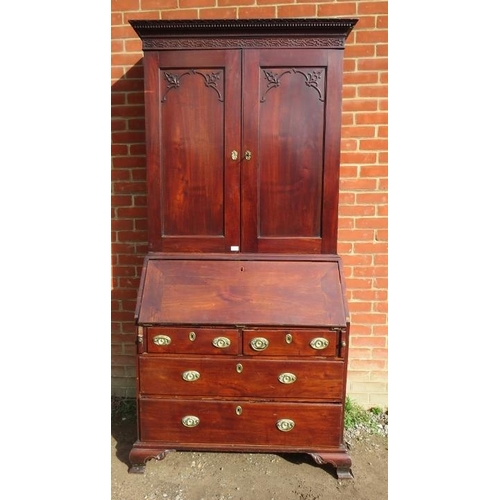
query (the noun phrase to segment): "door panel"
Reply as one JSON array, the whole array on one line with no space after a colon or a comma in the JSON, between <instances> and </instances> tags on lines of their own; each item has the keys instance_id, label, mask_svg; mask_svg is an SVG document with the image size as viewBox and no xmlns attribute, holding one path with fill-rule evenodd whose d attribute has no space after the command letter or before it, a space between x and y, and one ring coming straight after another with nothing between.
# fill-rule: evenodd
<instances>
[{"instance_id":1,"label":"door panel","mask_svg":"<svg viewBox=\"0 0 500 500\"><path fill-rule=\"evenodd\" d=\"M157 151L157 164L150 166L159 174L151 176L150 190L155 210L151 212L151 240L155 251L230 251L230 246L239 246L239 163L231 159L231 151L240 149L241 110L240 51L195 51L183 52L165 51L160 53L155 88L150 89L156 93L160 127L150 132L153 143L151 147Z\"/></svg>"},{"instance_id":2,"label":"door panel","mask_svg":"<svg viewBox=\"0 0 500 500\"><path fill-rule=\"evenodd\" d=\"M341 116L338 76L342 53L323 50L298 50L289 52L270 50L250 50L245 53L243 64L243 149L251 151L251 159L242 162L242 249L246 252L278 252L336 253L336 233L339 142L334 129Z\"/></svg>"}]
</instances>

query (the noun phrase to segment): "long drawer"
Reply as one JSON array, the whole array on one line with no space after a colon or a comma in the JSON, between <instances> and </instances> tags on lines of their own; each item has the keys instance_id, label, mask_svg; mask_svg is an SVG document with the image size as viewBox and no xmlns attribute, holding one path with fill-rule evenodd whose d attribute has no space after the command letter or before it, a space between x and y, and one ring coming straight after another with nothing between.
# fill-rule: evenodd
<instances>
[{"instance_id":1,"label":"long drawer","mask_svg":"<svg viewBox=\"0 0 500 500\"><path fill-rule=\"evenodd\" d=\"M342 435L342 406L338 404L302 404L261 402L178 400L140 398L140 440L145 441L158 441L183 445L210 444L277 446L281 448L302 449L339 446Z\"/></svg>"},{"instance_id":2,"label":"long drawer","mask_svg":"<svg viewBox=\"0 0 500 500\"><path fill-rule=\"evenodd\" d=\"M344 377L344 362L337 360L324 361L317 359L310 361L291 359L267 359L231 356L222 357L218 356L207 357L193 356L172 357L143 355L139 357L140 383L140 393L144 395L227 397L269 398L291 398L299 400L341 401L343 395Z\"/></svg>"}]
</instances>

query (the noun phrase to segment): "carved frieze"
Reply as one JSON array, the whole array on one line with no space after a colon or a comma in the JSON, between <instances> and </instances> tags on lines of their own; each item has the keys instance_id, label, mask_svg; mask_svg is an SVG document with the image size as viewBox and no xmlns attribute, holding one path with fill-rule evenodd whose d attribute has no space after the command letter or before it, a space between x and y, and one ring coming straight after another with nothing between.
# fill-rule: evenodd
<instances>
[{"instance_id":1,"label":"carved frieze","mask_svg":"<svg viewBox=\"0 0 500 500\"><path fill-rule=\"evenodd\" d=\"M315 38L258 38L254 39L244 38L179 38L147 39L143 40L143 50L162 49L180 49L184 48L193 49L232 48L269 48L278 47L309 48L313 47L326 48L344 48L344 39L328 37L317 37Z\"/></svg>"}]
</instances>

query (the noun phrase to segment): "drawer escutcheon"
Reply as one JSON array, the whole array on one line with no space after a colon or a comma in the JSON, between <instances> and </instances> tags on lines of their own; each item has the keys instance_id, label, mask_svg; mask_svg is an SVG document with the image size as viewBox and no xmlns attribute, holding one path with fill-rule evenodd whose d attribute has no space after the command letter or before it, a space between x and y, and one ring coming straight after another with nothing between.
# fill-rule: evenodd
<instances>
[{"instance_id":1,"label":"drawer escutcheon","mask_svg":"<svg viewBox=\"0 0 500 500\"><path fill-rule=\"evenodd\" d=\"M200 420L197 416L187 415L182 418L182 424L186 427L191 428L195 427L200 424Z\"/></svg>"},{"instance_id":2,"label":"drawer escutcheon","mask_svg":"<svg viewBox=\"0 0 500 500\"><path fill-rule=\"evenodd\" d=\"M217 337L213 339L212 344L214 347L219 348L226 348L230 346L231 342L229 338L225 337Z\"/></svg>"},{"instance_id":3,"label":"drawer escutcheon","mask_svg":"<svg viewBox=\"0 0 500 500\"><path fill-rule=\"evenodd\" d=\"M319 337L311 340L310 345L313 349L320 350L327 348L329 344L328 340L324 338Z\"/></svg>"},{"instance_id":4,"label":"drawer escutcheon","mask_svg":"<svg viewBox=\"0 0 500 500\"><path fill-rule=\"evenodd\" d=\"M157 345L162 346L168 345L171 343L171 339L169 336L165 335L158 335L153 338L153 343Z\"/></svg>"},{"instance_id":5,"label":"drawer escutcheon","mask_svg":"<svg viewBox=\"0 0 500 500\"><path fill-rule=\"evenodd\" d=\"M262 351L266 349L269 345L269 341L265 338L261 337L256 337L251 340L250 344L253 350L258 351Z\"/></svg>"},{"instance_id":6,"label":"drawer escutcheon","mask_svg":"<svg viewBox=\"0 0 500 500\"><path fill-rule=\"evenodd\" d=\"M199 379L200 377L200 373L197 371L193 370L190 370L183 372L182 376L183 380L187 381L188 382L193 382Z\"/></svg>"},{"instance_id":7,"label":"drawer escutcheon","mask_svg":"<svg viewBox=\"0 0 500 500\"><path fill-rule=\"evenodd\" d=\"M289 419L281 419L276 422L276 426L280 431L284 432L288 432L292 430L294 428L295 424L293 420Z\"/></svg>"},{"instance_id":8,"label":"drawer escutcheon","mask_svg":"<svg viewBox=\"0 0 500 500\"><path fill-rule=\"evenodd\" d=\"M278 376L279 383L280 382L283 384L290 384L294 383L297 379L296 375L292 373L283 373Z\"/></svg>"}]
</instances>

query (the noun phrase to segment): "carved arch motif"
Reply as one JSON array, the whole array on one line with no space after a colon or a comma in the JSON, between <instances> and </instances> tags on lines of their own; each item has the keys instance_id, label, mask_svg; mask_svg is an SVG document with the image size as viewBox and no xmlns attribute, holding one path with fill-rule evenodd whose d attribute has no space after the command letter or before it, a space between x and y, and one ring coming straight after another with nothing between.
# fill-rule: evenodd
<instances>
[{"instance_id":1,"label":"carved arch motif","mask_svg":"<svg viewBox=\"0 0 500 500\"><path fill-rule=\"evenodd\" d=\"M165 71L163 74L164 77L167 82L167 89L161 101L164 102L169 91L173 89L179 88L181 83L181 78L187 75L199 75L203 77L205 86L212 89L217 93L219 102L223 102L224 100L223 96L217 85L218 85L218 80L220 80L220 72L210 72L204 73L197 70L191 69L181 74L169 73Z\"/></svg>"},{"instance_id":2,"label":"carved arch motif","mask_svg":"<svg viewBox=\"0 0 500 500\"><path fill-rule=\"evenodd\" d=\"M313 89L318 93L320 102L324 102L325 99L324 94L324 85L322 84L320 89L321 80L323 71L322 69L306 72L293 68L283 71L280 75L269 70L263 69L264 76L267 81L267 88L260 100L261 103L265 102L267 93L272 89L280 86L282 77L287 74L301 74L305 79L305 85Z\"/></svg>"}]
</instances>

